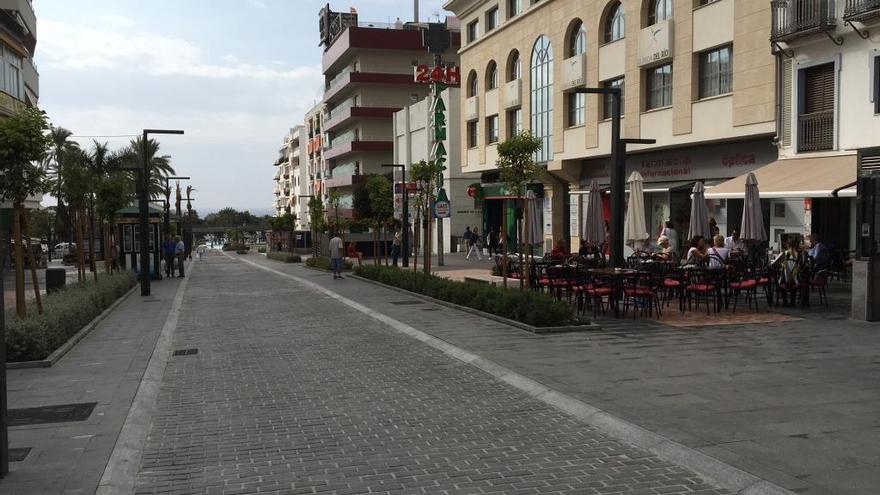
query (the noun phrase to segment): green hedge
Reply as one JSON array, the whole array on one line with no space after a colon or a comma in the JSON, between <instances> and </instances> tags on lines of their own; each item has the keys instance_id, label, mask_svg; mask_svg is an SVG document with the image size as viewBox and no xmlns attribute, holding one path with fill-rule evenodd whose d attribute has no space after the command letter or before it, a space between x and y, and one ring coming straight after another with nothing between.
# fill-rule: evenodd
<instances>
[{"instance_id":1,"label":"green hedge","mask_svg":"<svg viewBox=\"0 0 880 495\"><path fill-rule=\"evenodd\" d=\"M330 259L327 257L311 257L306 260L306 265L313 268L317 268L330 271ZM352 263L346 260L343 263L344 270L352 270Z\"/></svg>"},{"instance_id":2,"label":"green hedge","mask_svg":"<svg viewBox=\"0 0 880 495\"><path fill-rule=\"evenodd\" d=\"M46 295L43 299L43 314L37 314L35 303L29 304L29 316L25 319L7 318L6 341L9 362L20 361L43 360L136 284L136 277L133 272L125 271L117 274L100 274L97 283L92 278L83 283L71 285L60 291Z\"/></svg>"},{"instance_id":3,"label":"green hedge","mask_svg":"<svg viewBox=\"0 0 880 495\"><path fill-rule=\"evenodd\" d=\"M257 252L262 254L267 252L267 250L265 246L260 246L257 248Z\"/></svg>"},{"instance_id":4,"label":"green hedge","mask_svg":"<svg viewBox=\"0 0 880 495\"><path fill-rule=\"evenodd\" d=\"M241 255L245 255L249 254L250 250L248 249L237 249L236 252L236 254Z\"/></svg>"},{"instance_id":5,"label":"green hedge","mask_svg":"<svg viewBox=\"0 0 880 495\"><path fill-rule=\"evenodd\" d=\"M505 289L498 286L454 281L433 275L392 267L363 265L355 268L356 275L433 298L478 310L538 327L566 326L576 323L572 306L546 295L527 290Z\"/></svg>"},{"instance_id":6,"label":"green hedge","mask_svg":"<svg viewBox=\"0 0 880 495\"><path fill-rule=\"evenodd\" d=\"M286 252L271 252L267 254L267 258L286 263L300 263L302 260L300 255Z\"/></svg>"}]
</instances>

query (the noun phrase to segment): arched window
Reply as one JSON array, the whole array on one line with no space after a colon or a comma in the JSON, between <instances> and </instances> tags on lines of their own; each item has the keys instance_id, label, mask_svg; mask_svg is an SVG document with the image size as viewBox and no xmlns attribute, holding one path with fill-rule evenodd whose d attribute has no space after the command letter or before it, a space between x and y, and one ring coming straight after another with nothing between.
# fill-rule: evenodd
<instances>
[{"instance_id":1,"label":"arched window","mask_svg":"<svg viewBox=\"0 0 880 495\"><path fill-rule=\"evenodd\" d=\"M508 58L507 73L507 82L511 81L521 79L522 75L521 61L519 53L517 50L513 50L510 54Z\"/></svg>"},{"instance_id":2,"label":"arched window","mask_svg":"<svg viewBox=\"0 0 880 495\"><path fill-rule=\"evenodd\" d=\"M671 18L673 14L673 0L649 0L648 21L649 26Z\"/></svg>"},{"instance_id":3,"label":"arched window","mask_svg":"<svg viewBox=\"0 0 880 495\"><path fill-rule=\"evenodd\" d=\"M615 41L625 37L625 10L619 1L615 1L609 8L605 21L605 27L604 40L606 43Z\"/></svg>"},{"instance_id":4,"label":"arched window","mask_svg":"<svg viewBox=\"0 0 880 495\"><path fill-rule=\"evenodd\" d=\"M553 157L552 142L553 110L553 54L550 39L542 34L535 42L531 58L531 133L542 141L542 148L536 152L535 160L540 163L545 163Z\"/></svg>"},{"instance_id":5,"label":"arched window","mask_svg":"<svg viewBox=\"0 0 880 495\"><path fill-rule=\"evenodd\" d=\"M476 72L472 70L468 75L467 86L467 96L470 97L476 96L478 93L478 81L477 77Z\"/></svg>"},{"instance_id":6,"label":"arched window","mask_svg":"<svg viewBox=\"0 0 880 495\"><path fill-rule=\"evenodd\" d=\"M568 51L567 56L570 57L584 53L586 49L586 32L583 23L579 20L575 20L569 31L567 50Z\"/></svg>"},{"instance_id":7,"label":"arched window","mask_svg":"<svg viewBox=\"0 0 880 495\"><path fill-rule=\"evenodd\" d=\"M497 66L494 61L490 61L486 71L486 80L485 82L487 91L497 89L499 85L498 80Z\"/></svg>"}]
</instances>

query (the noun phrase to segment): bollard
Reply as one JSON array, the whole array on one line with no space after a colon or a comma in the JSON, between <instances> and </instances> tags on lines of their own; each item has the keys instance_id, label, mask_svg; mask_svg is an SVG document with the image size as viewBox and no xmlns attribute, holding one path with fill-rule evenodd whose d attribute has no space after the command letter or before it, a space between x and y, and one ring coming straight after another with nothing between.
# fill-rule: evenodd
<instances>
[{"instance_id":1,"label":"bollard","mask_svg":"<svg viewBox=\"0 0 880 495\"><path fill-rule=\"evenodd\" d=\"M47 294L64 288L66 284L66 270L63 268L48 268L46 271L46 279L45 283Z\"/></svg>"}]
</instances>

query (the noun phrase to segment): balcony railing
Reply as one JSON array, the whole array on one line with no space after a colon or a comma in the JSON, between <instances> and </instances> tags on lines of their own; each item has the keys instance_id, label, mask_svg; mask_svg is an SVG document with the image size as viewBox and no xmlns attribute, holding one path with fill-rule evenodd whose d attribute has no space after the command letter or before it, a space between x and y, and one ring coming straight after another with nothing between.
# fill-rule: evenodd
<instances>
[{"instance_id":1,"label":"balcony railing","mask_svg":"<svg viewBox=\"0 0 880 495\"><path fill-rule=\"evenodd\" d=\"M772 13L772 28L771 41L788 41L797 37L830 30L836 26L836 19L835 0L775 0L771 3Z\"/></svg>"},{"instance_id":2,"label":"balcony railing","mask_svg":"<svg viewBox=\"0 0 880 495\"><path fill-rule=\"evenodd\" d=\"M325 120L329 121L337 117L350 108L357 105L357 98L351 98L338 105L328 112L325 117Z\"/></svg>"},{"instance_id":3,"label":"balcony railing","mask_svg":"<svg viewBox=\"0 0 880 495\"><path fill-rule=\"evenodd\" d=\"M868 19L873 17L880 16L880 0L846 0L846 5L844 15L844 19L848 21L859 21Z\"/></svg>"},{"instance_id":4,"label":"balcony railing","mask_svg":"<svg viewBox=\"0 0 880 495\"><path fill-rule=\"evenodd\" d=\"M834 146L834 110L828 110L798 115L798 151L804 152L832 150Z\"/></svg>"},{"instance_id":5,"label":"balcony railing","mask_svg":"<svg viewBox=\"0 0 880 495\"><path fill-rule=\"evenodd\" d=\"M354 71L354 66L349 66L343 70L331 79L326 85L324 90L329 90L334 87L338 83L349 74Z\"/></svg>"}]
</instances>

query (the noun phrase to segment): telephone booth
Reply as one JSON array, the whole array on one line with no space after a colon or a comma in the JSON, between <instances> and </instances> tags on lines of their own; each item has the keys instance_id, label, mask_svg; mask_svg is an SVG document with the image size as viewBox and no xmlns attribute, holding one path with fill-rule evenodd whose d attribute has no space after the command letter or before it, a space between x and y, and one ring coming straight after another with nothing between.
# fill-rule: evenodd
<instances>
[{"instance_id":1,"label":"telephone booth","mask_svg":"<svg viewBox=\"0 0 880 495\"><path fill-rule=\"evenodd\" d=\"M115 228L115 241L118 247L120 267L139 272L140 268L140 214L137 206L132 206L117 211L117 218ZM161 251L160 228L163 210L150 206L149 211L149 241L150 273L151 279L161 279Z\"/></svg>"}]
</instances>

